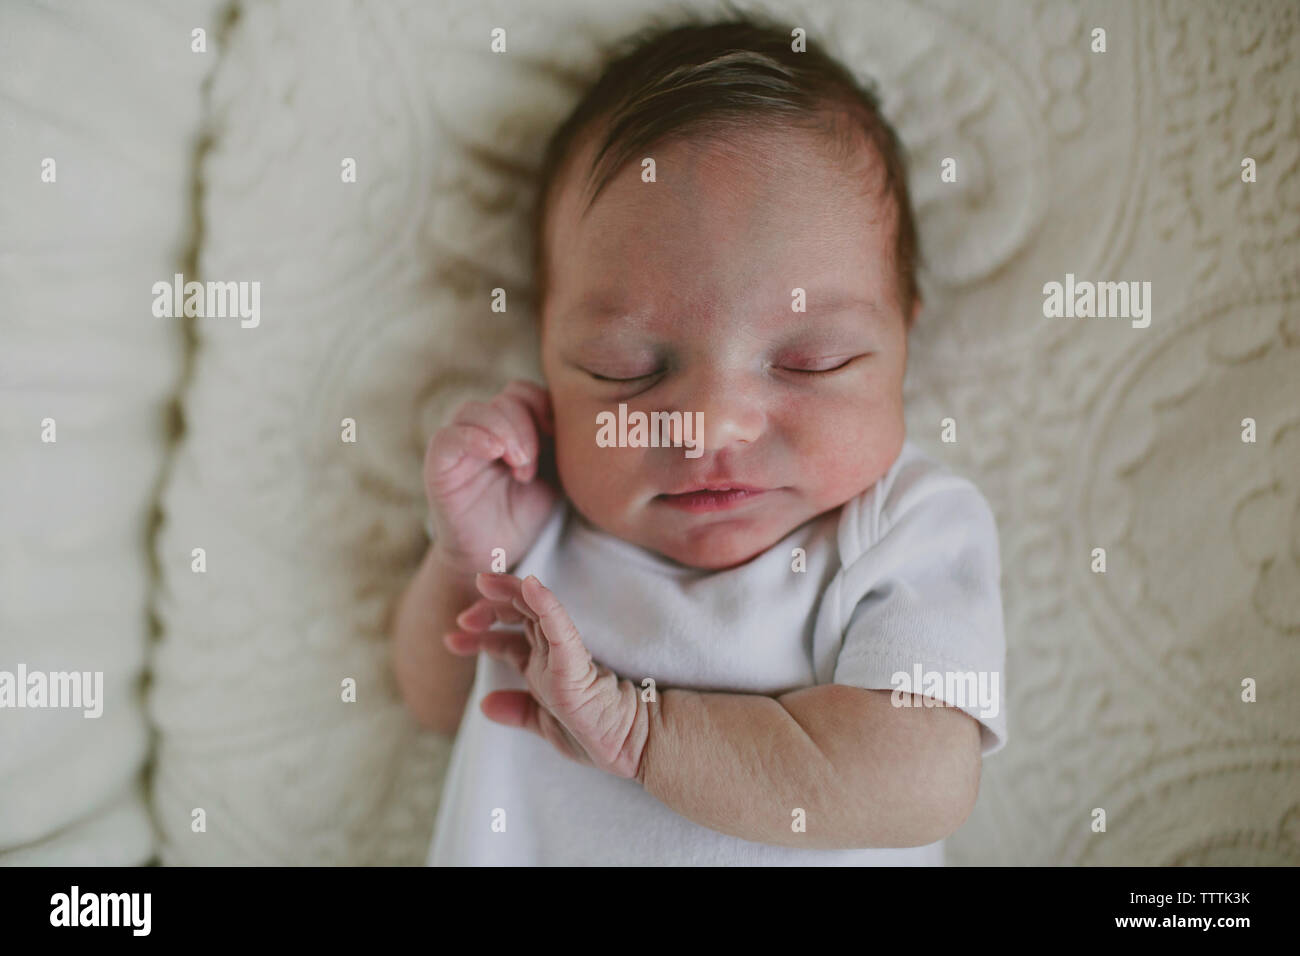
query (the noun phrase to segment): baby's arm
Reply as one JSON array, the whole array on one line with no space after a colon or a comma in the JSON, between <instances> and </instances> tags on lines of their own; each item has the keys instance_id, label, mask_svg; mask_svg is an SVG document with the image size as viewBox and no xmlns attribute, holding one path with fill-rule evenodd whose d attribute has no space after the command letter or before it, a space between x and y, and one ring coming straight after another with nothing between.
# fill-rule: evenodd
<instances>
[{"instance_id":1,"label":"baby's arm","mask_svg":"<svg viewBox=\"0 0 1300 956\"><path fill-rule=\"evenodd\" d=\"M448 735L455 734L472 687L477 658L460 656L449 651L443 643L443 635L454 628L456 614L477 598L473 573L468 574L440 557L436 544L429 548L416 574L399 601L393 621L393 648L395 676L401 695L421 726Z\"/></svg>"},{"instance_id":2,"label":"baby's arm","mask_svg":"<svg viewBox=\"0 0 1300 956\"><path fill-rule=\"evenodd\" d=\"M465 401L454 411L448 424L438 430L425 449L424 479L433 543L399 601L391 623L394 672L401 695L422 727L454 735L474 683L475 660L449 651L443 637L454 629L456 614L476 599L475 566L485 566L498 550L517 556L523 554L536 539L559 494L541 475L543 458L554 430L549 395L537 384L515 379L489 402Z\"/></svg>"},{"instance_id":3,"label":"baby's arm","mask_svg":"<svg viewBox=\"0 0 1300 956\"><path fill-rule=\"evenodd\" d=\"M448 636L452 652L469 655L483 651L514 666L525 679L529 689L493 691L481 703L489 719L536 732L570 757L621 777L634 778L673 811L705 827L755 842L814 849L918 846L934 842L953 832L969 816L978 792L981 758L980 726L962 711L945 707L894 707L891 692L830 683L772 696L662 689L656 701L646 701L639 686L592 659L576 626L554 594L533 578L481 574L476 581L482 597L456 619L463 630ZM523 625L523 633L489 630L494 622ZM795 809L803 809L807 832L795 830Z\"/></svg>"},{"instance_id":4,"label":"baby's arm","mask_svg":"<svg viewBox=\"0 0 1300 956\"><path fill-rule=\"evenodd\" d=\"M794 690L778 697L665 689L649 708L650 727L638 775L645 788L674 811L703 826L751 841L799 848L836 849L922 846L948 836L968 818L978 793L981 765L980 730L976 721L955 707L893 707L890 690L866 690L837 683ZM795 807L805 810L806 833L793 830Z\"/></svg>"}]
</instances>

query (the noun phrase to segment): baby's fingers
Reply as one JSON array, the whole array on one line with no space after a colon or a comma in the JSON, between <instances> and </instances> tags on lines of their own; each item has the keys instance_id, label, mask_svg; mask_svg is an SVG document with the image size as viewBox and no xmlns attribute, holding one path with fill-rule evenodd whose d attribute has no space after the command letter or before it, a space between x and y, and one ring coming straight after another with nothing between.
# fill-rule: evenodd
<instances>
[{"instance_id":1,"label":"baby's fingers","mask_svg":"<svg viewBox=\"0 0 1300 956\"><path fill-rule=\"evenodd\" d=\"M532 399L519 383L508 387L492 399L491 405L510 421L513 431L513 440L516 448L526 460L515 468L515 478L522 482L530 482L536 473L541 450L537 424L534 420L535 412L530 403Z\"/></svg>"},{"instance_id":2,"label":"baby's fingers","mask_svg":"<svg viewBox=\"0 0 1300 956\"><path fill-rule=\"evenodd\" d=\"M527 605L538 617L538 629L544 637L548 646L547 668L559 677L576 682L584 679L589 675L592 664L592 659L580 636L576 626L563 606L551 591L541 584L535 576L531 575L521 583L520 590Z\"/></svg>"},{"instance_id":3,"label":"baby's fingers","mask_svg":"<svg viewBox=\"0 0 1300 956\"><path fill-rule=\"evenodd\" d=\"M468 424L452 424L438 431L431 439L427 447L424 466L424 479L426 490L432 495L447 488L449 479L452 485L458 485L465 478L453 476L453 472L465 459L490 462L502 456L506 450L504 442L482 427Z\"/></svg>"},{"instance_id":4,"label":"baby's fingers","mask_svg":"<svg viewBox=\"0 0 1300 956\"><path fill-rule=\"evenodd\" d=\"M528 691L501 690L486 694L480 705L482 711L490 720L504 725L528 729L542 736L539 717L540 709Z\"/></svg>"},{"instance_id":5,"label":"baby's fingers","mask_svg":"<svg viewBox=\"0 0 1300 956\"><path fill-rule=\"evenodd\" d=\"M468 631L484 631L490 628L494 622L509 624L520 624L527 617L509 603L491 598L480 598L457 615L456 622L458 626Z\"/></svg>"},{"instance_id":6,"label":"baby's fingers","mask_svg":"<svg viewBox=\"0 0 1300 956\"><path fill-rule=\"evenodd\" d=\"M527 641L519 635L506 632L495 631L479 634L470 634L462 632L450 632L444 635L444 645L451 652L460 656L471 656L483 651L495 658L504 661L514 667L523 675L531 653Z\"/></svg>"},{"instance_id":7,"label":"baby's fingers","mask_svg":"<svg viewBox=\"0 0 1300 956\"><path fill-rule=\"evenodd\" d=\"M511 400L498 395L489 402L470 401L463 404L453 417L454 424L477 426L491 434L500 444L504 450L501 456L518 480L523 480L528 471L528 466L536 461L536 451L529 451L529 446L536 444L535 434L528 420L527 412Z\"/></svg>"},{"instance_id":8,"label":"baby's fingers","mask_svg":"<svg viewBox=\"0 0 1300 956\"><path fill-rule=\"evenodd\" d=\"M526 691L502 690L486 694L479 707L487 718L496 723L526 729L551 742L561 753L582 764L590 766L592 762L585 750L559 720Z\"/></svg>"},{"instance_id":9,"label":"baby's fingers","mask_svg":"<svg viewBox=\"0 0 1300 956\"><path fill-rule=\"evenodd\" d=\"M511 395L527 406L540 429L550 435L554 435L554 413L550 394L545 388L533 382L521 379L517 379L510 382L503 391L503 394Z\"/></svg>"}]
</instances>

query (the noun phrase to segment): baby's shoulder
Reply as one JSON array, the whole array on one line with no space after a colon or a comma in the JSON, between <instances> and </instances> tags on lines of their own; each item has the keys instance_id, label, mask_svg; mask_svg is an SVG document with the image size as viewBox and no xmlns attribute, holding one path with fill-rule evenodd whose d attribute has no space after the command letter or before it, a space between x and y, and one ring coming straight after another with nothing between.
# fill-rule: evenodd
<instances>
[{"instance_id":1,"label":"baby's shoulder","mask_svg":"<svg viewBox=\"0 0 1300 956\"><path fill-rule=\"evenodd\" d=\"M846 565L887 539L891 530L919 512L927 512L954 521L971 518L981 521L991 517L988 504L973 482L959 474L909 440L905 442L896 462L877 482L842 507L838 531L841 558Z\"/></svg>"}]
</instances>

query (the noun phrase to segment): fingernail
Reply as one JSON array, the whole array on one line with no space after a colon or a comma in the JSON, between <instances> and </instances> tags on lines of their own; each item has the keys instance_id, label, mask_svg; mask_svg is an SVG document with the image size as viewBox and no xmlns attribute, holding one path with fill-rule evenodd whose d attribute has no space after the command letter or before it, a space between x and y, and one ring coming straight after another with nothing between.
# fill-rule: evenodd
<instances>
[{"instance_id":1,"label":"fingernail","mask_svg":"<svg viewBox=\"0 0 1300 956\"><path fill-rule=\"evenodd\" d=\"M515 461L518 466L522 466L528 463L528 457L521 447L515 441L511 440L508 444L508 452Z\"/></svg>"}]
</instances>

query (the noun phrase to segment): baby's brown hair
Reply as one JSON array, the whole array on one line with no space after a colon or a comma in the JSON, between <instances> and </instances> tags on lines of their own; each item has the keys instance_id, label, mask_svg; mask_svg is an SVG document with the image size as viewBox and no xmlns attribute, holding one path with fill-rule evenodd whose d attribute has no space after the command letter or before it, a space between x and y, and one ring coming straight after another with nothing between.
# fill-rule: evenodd
<instances>
[{"instance_id":1,"label":"baby's brown hair","mask_svg":"<svg viewBox=\"0 0 1300 956\"><path fill-rule=\"evenodd\" d=\"M891 196L897 213L894 255L899 302L908 327L919 295L916 273L919 254L915 218L907 185L904 152L895 131L882 114L877 94L809 39L804 52L794 52L794 28L733 10L729 19L718 21L683 20L649 25L617 44L603 73L552 136L544 152L532 219L536 304L539 321L546 300L548 273L544 231L554 181L582 137L604 122L604 136L587 177L596 183L588 207L626 162L656 144L693 134L747 130L764 120L823 133L845 161L860 148L863 136L884 163L884 190Z\"/></svg>"}]
</instances>

